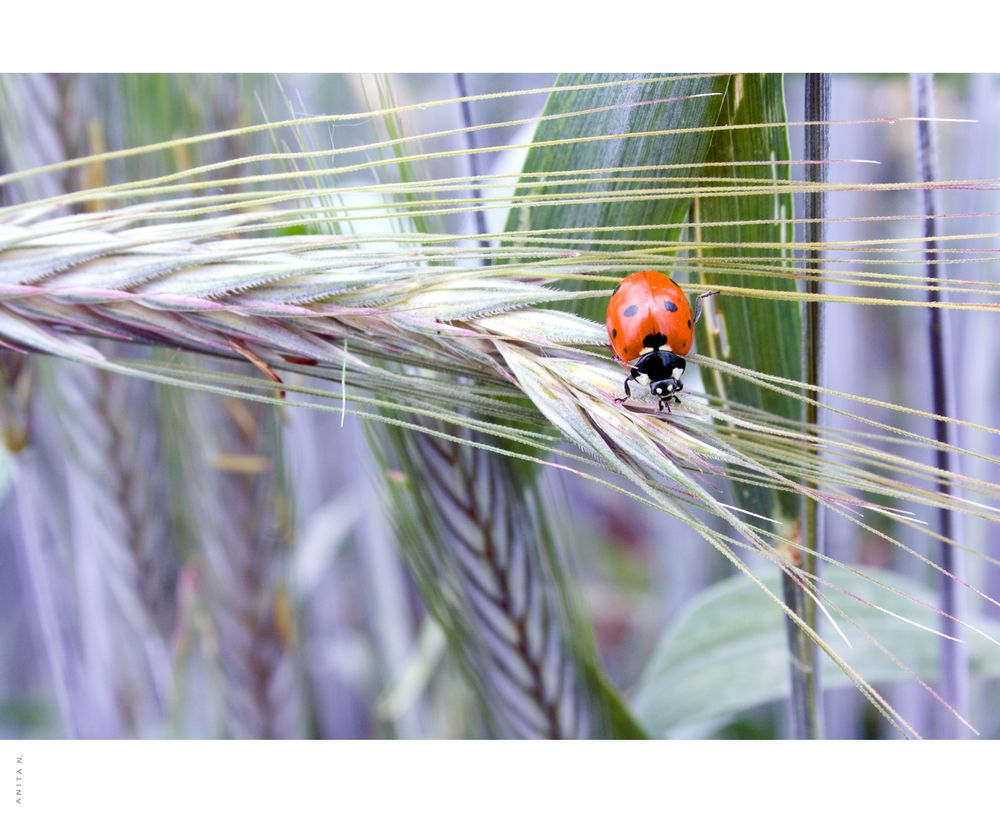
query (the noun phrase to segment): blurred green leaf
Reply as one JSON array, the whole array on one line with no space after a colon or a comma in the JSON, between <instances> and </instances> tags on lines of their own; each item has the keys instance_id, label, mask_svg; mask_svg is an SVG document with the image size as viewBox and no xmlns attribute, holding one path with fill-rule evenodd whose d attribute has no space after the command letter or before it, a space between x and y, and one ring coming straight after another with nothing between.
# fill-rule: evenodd
<instances>
[{"instance_id":1,"label":"blurred green leaf","mask_svg":"<svg viewBox=\"0 0 1000 813\"><path fill-rule=\"evenodd\" d=\"M759 704L788 697L790 678L784 614L761 590L741 575L717 583L694 598L665 632L637 688L633 706L639 718L655 736L666 736L688 725L720 721L727 716ZM869 605L873 605L935 630L939 624L933 591L913 579L876 568L858 568L862 572L898 591L901 595L885 589L857 574L834 570L826 578L836 586L862 599L863 603L835 589L827 589L824 602L851 643L850 647L831 630L826 637L831 644L869 683L907 680L907 675L895 663L830 607L837 606L925 681L936 679L942 638ZM1000 647L972 630L962 630L970 652L973 677L1000 677ZM826 657L822 662L824 688L852 686L849 677ZM995 638L1000 637L1000 623L983 618L969 617L969 624ZM772 591L778 592L780 575L776 571L760 577Z\"/></svg>"},{"instance_id":2,"label":"blurred green leaf","mask_svg":"<svg viewBox=\"0 0 1000 813\"><path fill-rule=\"evenodd\" d=\"M15 729L20 732L31 732L33 736L52 736L53 717L52 708L41 698L14 697L0 700L0 727Z\"/></svg>"},{"instance_id":3,"label":"blurred green leaf","mask_svg":"<svg viewBox=\"0 0 1000 813\"><path fill-rule=\"evenodd\" d=\"M712 138L710 131L592 141L549 147L542 143L550 140L713 126L717 123L728 76L700 78L666 78L662 81L550 94L543 115L619 106L588 115L540 122L523 168L524 174L632 166L697 163L704 161ZM690 205L688 198L597 203L512 209L505 230L592 228L651 224L678 224L676 230L660 228L599 232L585 230L567 235L572 241L677 239ZM596 174L592 182L572 189L579 192L598 192L635 189L637 184L624 179L639 177L669 178L691 176L692 168L615 172L613 181ZM561 87L648 78L641 74L561 74L556 84ZM576 313L604 322L605 299L586 299L574 304ZM566 187L533 186L519 190L519 195L557 193ZM605 283L567 283L575 289L594 288ZM573 248L585 250L599 246L574 241ZM719 95L685 98L708 93Z\"/></svg>"}]
</instances>

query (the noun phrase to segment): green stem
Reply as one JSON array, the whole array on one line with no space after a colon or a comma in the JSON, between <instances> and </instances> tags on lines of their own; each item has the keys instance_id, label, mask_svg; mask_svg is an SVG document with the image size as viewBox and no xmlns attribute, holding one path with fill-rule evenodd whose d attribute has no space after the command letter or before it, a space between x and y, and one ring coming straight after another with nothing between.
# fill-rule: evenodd
<instances>
[{"instance_id":1,"label":"green stem","mask_svg":"<svg viewBox=\"0 0 1000 813\"><path fill-rule=\"evenodd\" d=\"M820 681L818 648L789 620L788 641L791 659L792 705L792 735L798 739L817 739L822 737L822 695ZM804 383L814 386L822 385L822 352L823 312L821 301L806 301L803 311L803 339ZM829 125L819 123L806 127L805 135L806 180L811 183L824 184L828 179ZM824 550L822 510L816 499L804 498L802 517L802 543L809 552L803 556L802 568L816 576L819 564L816 554ZM831 74L805 74L805 122L827 122L830 117ZM825 240L826 199L824 189L818 188L805 197L805 241L816 246ZM817 615L815 603L786 575L783 582L785 600L812 628L816 628ZM803 419L815 437L820 418L818 396L803 406ZM821 269L822 250L814 247L805 253L806 268ZM805 282L806 294L820 294L822 286L817 275ZM804 482L807 488L815 489L820 486L814 478ZM819 443L809 446L814 455L819 456Z\"/></svg>"}]
</instances>

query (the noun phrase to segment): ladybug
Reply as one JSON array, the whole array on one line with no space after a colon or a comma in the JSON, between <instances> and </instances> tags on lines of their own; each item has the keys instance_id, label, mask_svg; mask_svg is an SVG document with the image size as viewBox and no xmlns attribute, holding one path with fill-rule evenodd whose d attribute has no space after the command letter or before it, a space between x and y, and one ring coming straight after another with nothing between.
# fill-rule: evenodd
<instances>
[{"instance_id":1,"label":"ladybug","mask_svg":"<svg viewBox=\"0 0 1000 813\"><path fill-rule=\"evenodd\" d=\"M697 296L694 314L682 289L665 274L648 270L634 273L625 278L614 290L608 305L606 323L610 343L616 358L631 370L625 381L625 397L615 401L620 404L632 396L628 383L644 375L648 377L651 393L659 398L659 410L669 409L669 400L679 401L676 394L683 389L681 377L686 367L684 356L691 350L694 326L700 317L703 298L719 293L713 291Z\"/></svg>"}]
</instances>

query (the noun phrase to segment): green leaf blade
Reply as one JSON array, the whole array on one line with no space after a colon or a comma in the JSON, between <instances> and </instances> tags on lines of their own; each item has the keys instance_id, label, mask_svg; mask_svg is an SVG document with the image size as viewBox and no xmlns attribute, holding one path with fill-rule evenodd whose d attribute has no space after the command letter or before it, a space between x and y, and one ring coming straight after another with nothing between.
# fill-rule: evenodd
<instances>
[{"instance_id":1,"label":"green leaf blade","mask_svg":"<svg viewBox=\"0 0 1000 813\"><path fill-rule=\"evenodd\" d=\"M793 203L791 194L743 194L702 198L692 212L692 235L708 243L773 243L776 249L723 246L696 248L695 253L704 259L721 258L717 266L699 275L705 284L779 291L796 291L796 281L769 273L722 274L723 258L738 258L740 262L762 266L790 263L790 252L780 246L792 242L792 227L786 221L792 218ZM801 311L796 301L753 297L720 296L714 303L714 313L724 321L724 335L708 333L716 322L704 318L698 326L698 351L753 370L801 381L802 359ZM721 130L716 133L709 152L707 178L738 178L754 182L790 179L788 130L785 126ZM728 90L719 123L735 126L786 122L782 80L779 74L735 75ZM791 398L726 374L702 371L706 391L798 422L800 416L800 404ZM765 515L793 519L799 516L801 502L797 495L746 485L734 486L735 497L740 507ZM775 161L769 164L739 164L750 161ZM705 225L715 222L735 225L712 227Z\"/></svg>"},{"instance_id":2,"label":"green leaf blade","mask_svg":"<svg viewBox=\"0 0 1000 813\"><path fill-rule=\"evenodd\" d=\"M628 178L672 178L690 176L691 167L614 172L615 168L703 163L713 137L705 131L583 141L566 145L546 146L547 141L710 127L716 125L728 76L695 77L669 77L650 83L645 75L605 74L562 74L557 81L557 88L635 79L636 83L551 94L543 115L552 116L583 110L600 110L587 115L546 120L539 123L523 169L528 180L540 180L548 174L578 170L606 169L612 172L591 175L593 182L573 191L628 191L653 182L630 182ZM690 206L690 198L670 198L657 200L607 201L575 205L513 208L506 224L507 232L553 229L582 229L567 234L573 248L581 251L602 246L597 240L653 240L676 239ZM603 322L606 302L601 298L574 303L575 312ZM519 194L552 194L565 188L543 185L520 189ZM616 229L612 228L651 225L649 230ZM591 284L576 283L573 288L595 287Z\"/></svg>"}]
</instances>

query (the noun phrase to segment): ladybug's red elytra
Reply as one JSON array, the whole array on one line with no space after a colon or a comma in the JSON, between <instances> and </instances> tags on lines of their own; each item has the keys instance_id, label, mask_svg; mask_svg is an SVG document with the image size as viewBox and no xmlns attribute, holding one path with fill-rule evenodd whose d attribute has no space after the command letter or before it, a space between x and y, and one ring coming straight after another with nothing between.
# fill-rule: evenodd
<instances>
[{"instance_id":1,"label":"ladybug's red elytra","mask_svg":"<svg viewBox=\"0 0 1000 813\"><path fill-rule=\"evenodd\" d=\"M700 317L703 298L719 293L714 291L699 295L694 313L682 289L665 274L648 270L634 273L625 278L614 290L608 305L606 322L610 343L617 359L630 368L630 375L625 381L625 398L616 400L620 403L630 397L629 381L644 375L648 377L651 393L659 398L659 408L669 410L669 400L679 401L676 394L683 389L681 377L687 365L684 357L691 349L695 324Z\"/></svg>"}]
</instances>

